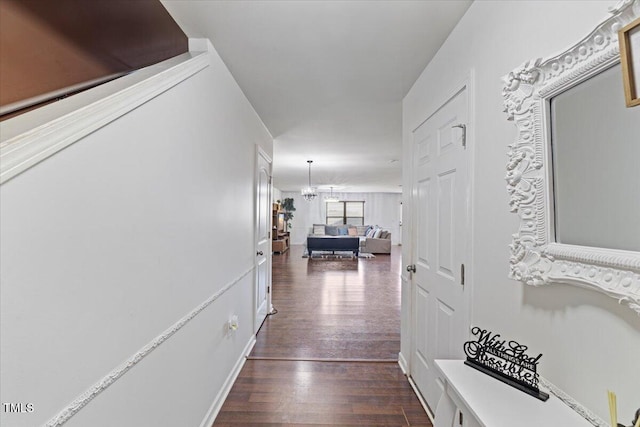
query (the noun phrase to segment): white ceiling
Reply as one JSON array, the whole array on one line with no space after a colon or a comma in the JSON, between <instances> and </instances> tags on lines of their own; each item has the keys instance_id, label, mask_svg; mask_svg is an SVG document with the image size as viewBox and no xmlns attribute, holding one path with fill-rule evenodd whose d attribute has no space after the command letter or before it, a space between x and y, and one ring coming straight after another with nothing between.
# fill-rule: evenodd
<instances>
[{"instance_id":1,"label":"white ceiling","mask_svg":"<svg viewBox=\"0 0 640 427\"><path fill-rule=\"evenodd\" d=\"M273 174L275 187L283 191L298 191L308 183L307 159L312 160L312 185L327 189L331 186L342 192L401 192L402 99L469 6L472 0L320 1L226 1L160 0L188 37L209 38L274 138Z\"/></svg>"}]
</instances>

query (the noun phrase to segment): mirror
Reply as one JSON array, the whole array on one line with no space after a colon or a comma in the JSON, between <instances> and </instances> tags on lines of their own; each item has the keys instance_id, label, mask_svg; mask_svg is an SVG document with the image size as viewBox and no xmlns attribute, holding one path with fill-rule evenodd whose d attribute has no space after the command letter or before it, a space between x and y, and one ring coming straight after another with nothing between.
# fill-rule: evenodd
<instances>
[{"instance_id":1,"label":"mirror","mask_svg":"<svg viewBox=\"0 0 640 427\"><path fill-rule=\"evenodd\" d=\"M550 117L553 177L555 241L559 243L635 251L640 251L640 110L626 107L624 101L624 91L621 82L622 68L618 64L555 96L550 101Z\"/></svg>"},{"instance_id":2,"label":"mirror","mask_svg":"<svg viewBox=\"0 0 640 427\"><path fill-rule=\"evenodd\" d=\"M618 31L637 17L640 2L636 0L623 0L593 32L573 46L554 57L529 61L505 76L503 94L507 118L515 123L517 130L516 140L510 144L506 178L511 211L519 216L519 225L512 239L509 277L534 286L563 283L599 290L625 303L640 314L640 179L638 163L640 156L640 110L625 107L618 40Z\"/></svg>"}]
</instances>

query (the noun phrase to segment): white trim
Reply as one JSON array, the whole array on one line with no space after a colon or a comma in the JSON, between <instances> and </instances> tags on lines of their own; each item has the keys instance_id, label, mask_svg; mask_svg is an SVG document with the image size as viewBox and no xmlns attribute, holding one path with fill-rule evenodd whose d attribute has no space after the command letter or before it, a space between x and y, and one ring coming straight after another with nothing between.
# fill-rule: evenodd
<instances>
[{"instance_id":1,"label":"white trim","mask_svg":"<svg viewBox=\"0 0 640 427\"><path fill-rule=\"evenodd\" d=\"M195 74L209 65L209 58L206 52L183 54L149 67L137 71L121 78L60 101L2 122L2 134L5 138L0 139L0 185L43 160L83 138L89 134L115 120Z\"/></svg>"},{"instance_id":2,"label":"white trim","mask_svg":"<svg viewBox=\"0 0 640 427\"><path fill-rule=\"evenodd\" d=\"M407 378L409 383L426 413L428 417L432 424L435 424L434 416L431 410L422 396L417 386L414 382L412 378L409 375Z\"/></svg>"},{"instance_id":3,"label":"white trim","mask_svg":"<svg viewBox=\"0 0 640 427\"><path fill-rule=\"evenodd\" d=\"M451 100L463 91L467 90L467 141L463 161L467 169L466 205L467 205L465 229L467 235L473 236L473 211L474 190L475 142L475 68L470 68L467 74L447 91L445 96L440 99L438 104L430 110L426 118L411 130L410 152L413 156L414 144L413 135L416 130L433 116ZM410 352L408 362L400 352L401 359L399 363L422 402L422 395L418 392L418 388L411 378L415 357L416 341L415 334L417 329L416 310L414 298L417 286L412 275L405 275L404 270L401 274L401 281L406 279L410 289L410 324L408 332L410 336ZM472 239L463 249L462 260L465 265L465 279L464 292L468 294L464 299L462 308L465 312L467 335L470 336L470 330L473 323L473 305L474 273L475 269L474 260L474 248ZM416 249L415 232L417 228L417 215L415 215L415 201L417 197L417 190L414 186L415 165L411 163L411 172L410 207L411 217L411 264L415 263ZM432 416L427 405L422 403L433 422Z\"/></svg>"},{"instance_id":4,"label":"white trim","mask_svg":"<svg viewBox=\"0 0 640 427\"><path fill-rule=\"evenodd\" d=\"M256 343L256 337L254 333L251 337L245 348L225 381L225 382L200 425L200 427L208 427L212 426L216 418L231 390L235 382L246 362L248 356Z\"/></svg>"},{"instance_id":5,"label":"white trim","mask_svg":"<svg viewBox=\"0 0 640 427\"><path fill-rule=\"evenodd\" d=\"M421 126L426 122L449 102L465 89L470 90L475 76L475 72L473 68L470 68L468 73L461 79L451 86L451 90L448 90L445 95L438 98L438 102L428 110L427 114L420 117L426 117L421 120L415 125L411 127L411 135ZM467 117L467 122L469 122L469 117ZM468 102L470 101L470 97L468 97Z\"/></svg>"},{"instance_id":6,"label":"white trim","mask_svg":"<svg viewBox=\"0 0 640 427\"><path fill-rule=\"evenodd\" d=\"M467 256L465 267L465 292L469 293L466 302L468 304L466 308L468 316L468 335L469 337L474 318L475 272L475 223L476 219L475 215L476 189L475 169L476 149L476 85L475 68L471 67L466 79L468 94L468 110L466 134L467 140L466 148L468 152L467 163L468 170L467 221L466 225L468 236L467 246L465 255Z\"/></svg>"},{"instance_id":7,"label":"white trim","mask_svg":"<svg viewBox=\"0 0 640 427\"><path fill-rule=\"evenodd\" d=\"M95 86L123 76L129 73L129 71L116 73L110 75L73 85L57 90L16 102L0 107L0 115L7 114L42 103L46 102L58 97L62 97L68 94L90 88Z\"/></svg>"},{"instance_id":8,"label":"white trim","mask_svg":"<svg viewBox=\"0 0 640 427\"><path fill-rule=\"evenodd\" d=\"M399 352L398 355L398 363L404 375L408 376L409 374L409 366L407 360L402 353L403 352Z\"/></svg>"},{"instance_id":9,"label":"white trim","mask_svg":"<svg viewBox=\"0 0 640 427\"><path fill-rule=\"evenodd\" d=\"M254 301L253 305L254 317L254 333L256 334L272 310L272 242L273 238L272 219L272 174L273 162L271 157L259 144L255 144L254 187L255 215L254 222L254 249L258 251L260 241L259 230L260 213L259 192L260 158L264 159L268 165L267 175L268 177L267 189L268 193L267 197L268 221L267 228L268 238L265 258L266 268L266 284L267 288L266 297L266 306L267 313L263 319L259 321L258 316L259 278L259 259L256 255L254 259L255 266L254 283Z\"/></svg>"},{"instance_id":10,"label":"white trim","mask_svg":"<svg viewBox=\"0 0 640 427\"><path fill-rule=\"evenodd\" d=\"M543 377L539 377L539 385L546 389L573 410L593 425L597 427L609 427L609 424L596 415L552 383Z\"/></svg>"},{"instance_id":11,"label":"white trim","mask_svg":"<svg viewBox=\"0 0 640 427\"><path fill-rule=\"evenodd\" d=\"M61 426L65 423L91 401L115 382L159 346L166 341L200 313L241 280L255 270L252 266L235 279L227 284L185 316L175 323L161 334L92 386L46 423L45 427Z\"/></svg>"},{"instance_id":12,"label":"white trim","mask_svg":"<svg viewBox=\"0 0 640 427\"><path fill-rule=\"evenodd\" d=\"M626 304L640 315L640 252L588 247L554 243L553 203L548 114L550 98L619 62L618 31L640 14L640 0L623 0L611 11L611 16L578 43L558 55L545 60L539 59L528 61L504 77L503 98L508 120L513 121L517 129L516 140L509 145L506 181L511 211L519 216L519 228L512 236L509 277L529 285L538 286L554 283L564 283L600 291Z\"/></svg>"}]
</instances>

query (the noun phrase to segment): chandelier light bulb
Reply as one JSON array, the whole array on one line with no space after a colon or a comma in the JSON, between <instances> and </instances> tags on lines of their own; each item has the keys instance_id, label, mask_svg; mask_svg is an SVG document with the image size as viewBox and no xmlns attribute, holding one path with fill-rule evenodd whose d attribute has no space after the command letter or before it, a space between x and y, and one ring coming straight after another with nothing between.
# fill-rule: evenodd
<instances>
[{"instance_id":1,"label":"chandelier light bulb","mask_svg":"<svg viewBox=\"0 0 640 427\"><path fill-rule=\"evenodd\" d=\"M333 196L333 187L330 187L330 196L326 197L325 198L325 202L338 202L339 200L339 198Z\"/></svg>"},{"instance_id":2,"label":"chandelier light bulb","mask_svg":"<svg viewBox=\"0 0 640 427\"><path fill-rule=\"evenodd\" d=\"M312 160L307 160L308 166L308 185L307 187L302 189L301 192L303 198L307 201L311 201L315 199L316 198L318 194L317 195L316 189L311 186L311 166Z\"/></svg>"}]
</instances>

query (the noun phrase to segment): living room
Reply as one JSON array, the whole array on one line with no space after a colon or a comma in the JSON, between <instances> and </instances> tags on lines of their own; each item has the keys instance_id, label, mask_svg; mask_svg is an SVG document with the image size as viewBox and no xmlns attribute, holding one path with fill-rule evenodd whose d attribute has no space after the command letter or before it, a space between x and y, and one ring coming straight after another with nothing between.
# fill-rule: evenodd
<instances>
[{"instance_id":1,"label":"living room","mask_svg":"<svg viewBox=\"0 0 640 427\"><path fill-rule=\"evenodd\" d=\"M300 192L284 191L273 188L273 202L287 198L293 198L295 211L288 227L290 245L304 245L308 235L313 234L313 224L336 224L332 221L327 222L326 209L326 198L332 197L340 201L349 201L364 202L364 216L362 224L356 223L349 225L367 225L376 226L390 233L391 245L402 245L401 234L402 193L372 192L368 193L331 191L320 190L317 197L309 201L304 200Z\"/></svg>"}]
</instances>

